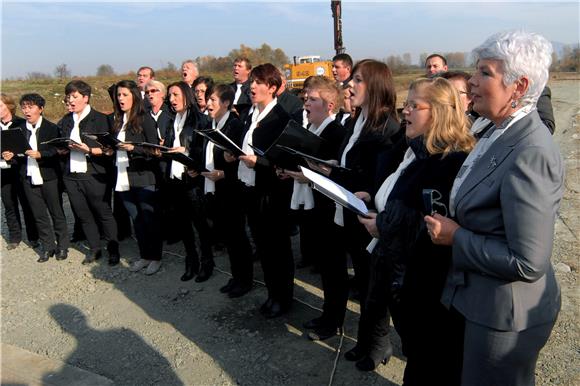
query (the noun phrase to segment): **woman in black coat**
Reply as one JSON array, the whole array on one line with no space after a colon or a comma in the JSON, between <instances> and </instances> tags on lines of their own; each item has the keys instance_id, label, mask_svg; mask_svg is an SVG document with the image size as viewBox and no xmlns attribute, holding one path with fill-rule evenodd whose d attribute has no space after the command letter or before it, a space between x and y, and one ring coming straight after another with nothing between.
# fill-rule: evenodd
<instances>
[{"instance_id":1,"label":"woman in black coat","mask_svg":"<svg viewBox=\"0 0 580 386\"><path fill-rule=\"evenodd\" d=\"M407 358L404 380L404 386L431 384L435 378L439 384L460 385L462 344L463 331L461 318L444 307L440 301L451 258L451 248L434 245L429 238L423 217L434 212L444 215L448 214L449 195L453 182L458 171L475 141L469 131L469 121L463 111L458 92L448 80L439 79L420 79L412 83L403 112L406 122L406 136L410 146L397 170L385 180L375 197L375 204L379 214L374 214L372 219L360 219L374 239L369 248L372 252L372 265L369 283L368 306L361 315L361 320L380 318L390 308L395 326L401 338L403 353Z\"/></svg>"},{"instance_id":2,"label":"woman in black coat","mask_svg":"<svg viewBox=\"0 0 580 386\"><path fill-rule=\"evenodd\" d=\"M402 155L399 147L395 146L402 136L396 113L396 94L390 69L384 63L366 59L354 66L350 101L357 110L356 116L348 125L345 139L339 151L338 167L333 167L311 164L314 168L351 192L368 192L367 197L374 194L375 179L379 156L392 151L391 163L383 165L390 170L395 170ZM366 307L366 292L369 274L369 253L365 250L370 238L364 227L360 224L354 214L337 206L335 217L338 235L336 239L341 241L330 246L337 257L332 275L332 291L325 291L325 304L330 302L343 321L348 297L348 279L346 253L350 255L355 270L356 286L360 293L361 307L361 315ZM373 324L368 324L361 320L356 347L345 353L345 359L357 362L357 368L367 371L373 370L377 363L392 352L388 338L388 314ZM381 346L372 345L373 341L381 341ZM381 337L374 340L370 339L371 336Z\"/></svg>"},{"instance_id":3,"label":"woman in black coat","mask_svg":"<svg viewBox=\"0 0 580 386\"><path fill-rule=\"evenodd\" d=\"M207 219L206 201L204 195L204 177L199 174L202 170L203 137L194 132L207 126L207 118L197 110L191 89L185 82L179 81L168 86L168 91L170 103L176 114L169 124L165 137L164 145L171 148L170 152L179 152L184 153L193 159L200 166L193 168L187 168L182 164L173 160L168 160L162 168L164 178L163 187L163 201L172 224L172 234L169 238L183 241L186 250L185 271L181 277L181 281L189 281L197 275L196 282L206 281L213 273L214 263L212 249L212 235ZM198 232L201 252L200 258L195 243L195 234L193 225Z\"/></svg>"},{"instance_id":4,"label":"woman in black coat","mask_svg":"<svg viewBox=\"0 0 580 386\"><path fill-rule=\"evenodd\" d=\"M277 317L288 311L292 303L293 293L294 264L288 227L289 206L292 189L292 179L282 180L278 178L275 167L268 158L255 154L254 147L263 151L269 148L283 131L290 118L283 108L277 103L276 94L282 83L279 71L270 62L253 68L250 75L251 83L250 89L253 108L244 120L245 132L243 136L242 150L247 154L239 157L238 177L244 183L243 192L246 212L264 273L264 278L268 291L268 298L259 311L267 318ZM251 286L234 288L229 295L240 296L251 290Z\"/></svg>"},{"instance_id":5,"label":"woman in black coat","mask_svg":"<svg viewBox=\"0 0 580 386\"><path fill-rule=\"evenodd\" d=\"M252 251L248 236L246 232L242 198L242 185L237 175L238 162L232 155L205 138L202 158L204 166L208 171L200 173L205 177L204 190L213 220L213 229L224 240L229 258L232 277L225 285L220 288L220 292L230 294L233 289L252 285L253 266ZM235 112L231 111L234 98L234 90L228 85L222 84L214 87L207 100L207 111L211 119L206 129L221 132L238 146L242 147L242 139L243 125Z\"/></svg>"},{"instance_id":6,"label":"woman in black coat","mask_svg":"<svg viewBox=\"0 0 580 386\"><path fill-rule=\"evenodd\" d=\"M122 143L117 146L116 153L116 177L115 190L119 195L132 220L140 252L140 259L133 263L130 269L134 272L147 267L147 274L152 274L158 271L161 264L162 244L159 226L159 197L156 185L156 176L158 168L158 159L152 155L150 150L142 146L131 144L142 142L158 144L158 137L155 122L144 110L139 88L134 81L123 80L116 84L115 93L115 117L112 129L113 133Z\"/></svg>"}]
</instances>

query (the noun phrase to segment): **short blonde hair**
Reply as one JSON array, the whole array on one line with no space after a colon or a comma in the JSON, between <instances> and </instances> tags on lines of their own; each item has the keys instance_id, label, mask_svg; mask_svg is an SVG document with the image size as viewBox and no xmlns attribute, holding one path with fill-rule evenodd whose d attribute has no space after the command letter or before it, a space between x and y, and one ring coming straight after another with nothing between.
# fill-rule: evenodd
<instances>
[{"instance_id":1,"label":"short blonde hair","mask_svg":"<svg viewBox=\"0 0 580 386\"><path fill-rule=\"evenodd\" d=\"M149 80L145 86L145 90L146 89L149 87L153 87L159 90L163 94L161 95L166 95L167 93L166 87L165 86L162 82L155 80Z\"/></svg>"},{"instance_id":2,"label":"short blonde hair","mask_svg":"<svg viewBox=\"0 0 580 386\"><path fill-rule=\"evenodd\" d=\"M326 103L333 103L334 107L332 113L337 113L343 104L342 92L338 87L335 81L330 79L323 76L310 76L307 81L306 90L314 90L318 91L320 95L322 100Z\"/></svg>"},{"instance_id":3,"label":"short blonde hair","mask_svg":"<svg viewBox=\"0 0 580 386\"><path fill-rule=\"evenodd\" d=\"M470 130L470 122L464 111L458 92L454 86L447 80L442 78L419 78L411 83L409 91L421 92L424 99L430 105L431 119L431 124L424 136L424 140L427 151L431 154L441 154L445 155L451 152L458 151L468 152L472 150L475 144L475 140Z\"/></svg>"}]
</instances>

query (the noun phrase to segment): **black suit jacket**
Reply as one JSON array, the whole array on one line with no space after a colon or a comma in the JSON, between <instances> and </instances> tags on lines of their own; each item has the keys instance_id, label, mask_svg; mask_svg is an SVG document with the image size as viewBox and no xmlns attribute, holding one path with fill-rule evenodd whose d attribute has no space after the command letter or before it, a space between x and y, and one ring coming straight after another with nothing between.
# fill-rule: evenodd
<instances>
[{"instance_id":1,"label":"black suit jacket","mask_svg":"<svg viewBox=\"0 0 580 386\"><path fill-rule=\"evenodd\" d=\"M250 82L248 79L246 82L242 83L241 94L238 100L234 106L236 110L240 116L244 115L250 108L252 104L250 96ZM237 90L237 83L233 81L230 85L233 89L235 94Z\"/></svg>"},{"instance_id":2,"label":"black suit jacket","mask_svg":"<svg viewBox=\"0 0 580 386\"><path fill-rule=\"evenodd\" d=\"M133 151L128 152L129 162L128 173L129 183L131 187L146 187L156 184L158 170L158 159L150 154L148 150L140 146L135 146ZM141 126L141 131L137 133L133 133L128 125L125 136L125 142L145 142L158 144L158 137L155 122L148 114L144 114Z\"/></svg>"},{"instance_id":3,"label":"black suit jacket","mask_svg":"<svg viewBox=\"0 0 580 386\"><path fill-rule=\"evenodd\" d=\"M258 124L256 128L253 132L252 140L252 144L259 149L264 150L268 149L280 135L286 126L290 118L287 112L277 103L272 110ZM255 184L256 189L264 192L278 189L285 184L277 177L274 167L267 158L259 156L254 169L256 173ZM251 115L247 114L243 119L244 129L241 138L243 140L251 124Z\"/></svg>"},{"instance_id":4,"label":"black suit jacket","mask_svg":"<svg viewBox=\"0 0 580 386\"><path fill-rule=\"evenodd\" d=\"M63 157L62 168L64 178L74 178L76 179L88 177L85 175L104 174L110 172L113 165L113 158L106 156L95 156L87 155L87 173L70 173L70 153ZM110 131L109 121L106 115L91 108L89 113L79 124L79 129L81 136L81 140L86 143L90 147L97 147L97 144L91 141L87 141L82 134L101 133L105 133ZM73 113L69 113L62 118L58 124L61 137L70 137L72 130L74 126Z\"/></svg>"},{"instance_id":5,"label":"black suit jacket","mask_svg":"<svg viewBox=\"0 0 580 386\"><path fill-rule=\"evenodd\" d=\"M546 125L552 135L554 133L556 126L555 121L551 99L551 92L550 88L546 86L543 90L537 102L537 110L542 122Z\"/></svg>"},{"instance_id":6,"label":"black suit jacket","mask_svg":"<svg viewBox=\"0 0 580 386\"><path fill-rule=\"evenodd\" d=\"M59 159L56 147L46 144L40 144L43 142L59 137L60 130L57 125L49 121L43 117L41 125L36 132L37 143L41 158L37 159L43 181L51 181L59 178L60 172L60 168ZM22 178L27 179L27 157L24 157L19 160L20 166L20 174ZM23 132L28 142L32 133L26 127L25 120L20 127Z\"/></svg>"},{"instance_id":7,"label":"black suit jacket","mask_svg":"<svg viewBox=\"0 0 580 386\"><path fill-rule=\"evenodd\" d=\"M155 123L158 133L162 140L165 140L165 136L168 128L172 122L175 116L175 114L164 104L161 109L161 113L156 122L154 118L153 120ZM147 114L152 115L149 111Z\"/></svg>"}]
</instances>

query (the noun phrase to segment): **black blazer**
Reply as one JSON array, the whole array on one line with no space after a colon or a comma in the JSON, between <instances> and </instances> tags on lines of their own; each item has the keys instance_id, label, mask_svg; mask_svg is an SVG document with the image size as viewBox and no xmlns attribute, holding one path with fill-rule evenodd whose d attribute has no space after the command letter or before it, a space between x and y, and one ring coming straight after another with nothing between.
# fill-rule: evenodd
<instances>
[{"instance_id":1,"label":"black blazer","mask_svg":"<svg viewBox=\"0 0 580 386\"><path fill-rule=\"evenodd\" d=\"M189 108L185 123L179 137L181 146L184 146L188 155L199 163L200 166L203 165L203 160L204 142L203 137L194 131L207 127L208 123L208 118L203 114L194 106ZM166 129L164 146L170 147L174 147L175 137L173 128L175 117L170 120ZM171 162L163 160L162 169L163 178L168 180L171 175ZM199 184L203 182L204 177L198 176L192 179L185 171L182 177L183 182Z\"/></svg>"},{"instance_id":2,"label":"black blazer","mask_svg":"<svg viewBox=\"0 0 580 386\"><path fill-rule=\"evenodd\" d=\"M241 94L237 102L234 106L236 110L240 116L244 115L250 108L252 104L250 96L250 82L248 79L246 82L242 83ZM235 94L237 90L237 83L233 81L230 85L233 89Z\"/></svg>"},{"instance_id":3,"label":"black blazer","mask_svg":"<svg viewBox=\"0 0 580 386\"><path fill-rule=\"evenodd\" d=\"M364 130L347 154L345 166L348 170L336 168L332 168L330 176L331 179L352 192L363 191L370 193L372 197L376 193L375 182L376 177L378 160L380 154L391 149L403 134L398 123L394 119L390 118L385 123L383 128L370 132ZM346 127L346 134L343 142L339 150L338 157L339 162L348 142L353 133L356 119L352 119ZM404 151L398 159L392 159L392 164L387 166L393 171L396 169L402 158Z\"/></svg>"},{"instance_id":4,"label":"black blazer","mask_svg":"<svg viewBox=\"0 0 580 386\"><path fill-rule=\"evenodd\" d=\"M339 151L344 140L346 134L346 130L341 124L336 121L331 121L325 128L319 136L325 140L320 150L319 158L324 159L338 159L339 155Z\"/></svg>"},{"instance_id":5,"label":"black blazer","mask_svg":"<svg viewBox=\"0 0 580 386\"><path fill-rule=\"evenodd\" d=\"M83 138L82 134L101 133L105 133L110 131L109 121L106 115L91 108L89 113L79 124L79 130L81 135L81 139L91 147L98 147L96 144ZM87 170L86 174L90 175L97 174L105 174L109 172L113 165L113 158L106 156L95 156L87 155ZM74 126L73 113L69 113L62 118L58 124L61 137L70 137L72 130ZM62 168L64 178L83 178L85 173L70 173L70 152L63 157Z\"/></svg>"},{"instance_id":6,"label":"black blazer","mask_svg":"<svg viewBox=\"0 0 580 386\"><path fill-rule=\"evenodd\" d=\"M156 176L158 173L158 159L150 155L147 150L140 146L135 146L133 151L128 152L129 162L128 173L129 183L131 187L146 187L156 184ZM125 142L145 142L158 144L158 137L155 122L148 114L143 114L142 129L140 133L132 133L130 126L126 127ZM114 135L118 134L113 132Z\"/></svg>"},{"instance_id":7,"label":"black blazer","mask_svg":"<svg viewBox=\"0 0 580 386\"><path fill-rule=\"evenodd\" d=\"M268 149L280 135L286 126L290 118L287 112L277 103L272 110L258 124L256 128L253 132L252 141L253 145L259 149ZM274 165L271 165L268 159L258 156L254 171L256 172L255 185L256 189L260 191L271 191L277 189L282 185L280 180L275 173ZM243 142L243 140L251 124L251 115L247 114L243 119L244 129L241 137Z\"/></svg>"},{"instance_id":8,"label":"black blazer","mask_svg":"<svg viewBox=\"0 0 580 386\"><path fill-rule=\"evenodd\" d=\"M42 145L41 142L47 141L59 137L60 130L57 125L49 121L43 117L41 125L36 132L36 136L38 145L38 150L41 154L41 158L37 160L43 180L48 181L58 179L61 172L60 167L59 159L56 147L46 144ZM20 167L19 166L20 176L25 179L28 179L27 174L27 157L23 157L22 159L19 159ZM20 126L28 142L32 133L26 127L26 122L24 121Z\"/></svg>"}]
</instances>

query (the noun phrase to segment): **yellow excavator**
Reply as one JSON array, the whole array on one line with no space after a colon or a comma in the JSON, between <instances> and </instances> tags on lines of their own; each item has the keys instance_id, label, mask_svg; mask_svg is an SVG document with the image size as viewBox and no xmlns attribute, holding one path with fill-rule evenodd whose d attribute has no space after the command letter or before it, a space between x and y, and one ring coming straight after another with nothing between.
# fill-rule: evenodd
<instances>
[{"instance_id":1,"label":"yellow excavator","mask_svg":"<svg viewBox=\"0 0 580 386\"><path fill-rule=\"evenodd\" d=\"M321 60L321 57L316 55L298 57L294 56L293 63L284 65L284 71L287 81L287 88L292 89L301 89L306 78L312 76L321 75L333 79L332 70L333 61L329 60ZM334 24L334 47L337 54L344 53L345 49L343 45L342 38L341 9L341 0L332 0L331 7Z\"/></svg>"}]
</instances>

